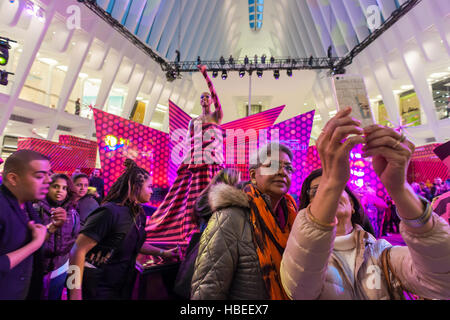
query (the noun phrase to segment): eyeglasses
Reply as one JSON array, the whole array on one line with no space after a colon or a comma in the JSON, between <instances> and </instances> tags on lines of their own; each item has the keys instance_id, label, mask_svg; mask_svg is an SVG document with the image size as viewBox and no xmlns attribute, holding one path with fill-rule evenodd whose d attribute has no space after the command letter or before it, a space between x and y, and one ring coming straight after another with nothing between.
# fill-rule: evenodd
<instances>
[{"instance_id":1,"label":"eyeglasses","mask_svg":"<svg viewBox=\"0 0 450 320\"><path fill-rule=\"evenodd\" d=\"M259 165L266 168L277 169L284 168L287 173L290 174L291 174L295 173L296 169L289 163L286 163L272 160L270 163L264 164Z\"/></svg>"}]
</instances>

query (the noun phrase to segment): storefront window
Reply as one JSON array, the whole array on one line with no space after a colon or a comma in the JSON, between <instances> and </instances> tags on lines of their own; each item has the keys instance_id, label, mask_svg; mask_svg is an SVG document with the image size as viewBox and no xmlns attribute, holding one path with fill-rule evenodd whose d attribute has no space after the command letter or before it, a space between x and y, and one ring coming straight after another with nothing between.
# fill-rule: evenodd
<instances>
[{"instance_id":1,"label":"storefront window","mask_svg":"<svg viewBox=\"0 0 450 320\"><path fill-rule=\"evenodd\" d=\"M421 108L419 100L416 93L412 90L410 90L401 94L399 98L400 114L402 121L402 125L417 126L423 124L421 117Z\"/></svg>"},{"instance_id":2,"label":"storefront window","mask_svg":"<svg viewBox=\"0 0 450 320\"><path fill-rule=\"evenodd\" d=\"M433 97L435 108L437 114L437 118L440 120L450 118L450 78L446 78L446 79L436 82L432 84L432 89Z\"/></svg>"},{"instance_id":3,"label":"storefront window","mask_svg":"<svg viewBox=\"0 0 450 320\"><path fill-rule=\"evenodd\" d=\"M392 125L390 121L389 122L389 117L385 106L383 101L379 101L378 104L378 122L379 124L384 126L388 126L392 127Z\"/></svg>"},{"instance_id":4,"label":"storefront window","mask_svg":"<svg viewBox=\"0 0 450 320\"><path fill-rule=\"evenodd\" d=\"M110 95L107 102L107 112L118 116L122 116L123 109L125 101L125 99L127 95L127 90L123 88L113 86L112 91L111 89Z\"/></svg>"},{"instance_id":5,"label":"storefront window","mask_svg":"<svg viewBox=\"0 0 450 320\"><path fill-rule=\"evenodd\" d=\"M50 108L51 104L47 100L47 93L50 74L49 70L50 66L47 64L37 59L36 59L33 64L29 74L21 91L19 98L28 101L43 105L48 105Z\"/></svg>"}]
</instances>

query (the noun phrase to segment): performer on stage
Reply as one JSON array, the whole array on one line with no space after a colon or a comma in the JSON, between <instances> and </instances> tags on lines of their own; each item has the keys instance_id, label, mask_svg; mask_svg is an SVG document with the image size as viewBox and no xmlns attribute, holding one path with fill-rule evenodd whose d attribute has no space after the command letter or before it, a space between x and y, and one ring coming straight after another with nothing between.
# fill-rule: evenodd
<instances>
[{"instance_id":1,"label":"performer on stage","mask_svg":"<svg viewBox=\"0 0 450 320\"><path fill-rule=\"evenodd\" d=\"M177 176L166 197L147 223L148 240L153 241L185 242L184 246L180 246L184 252L190 237L198 228L193 217L194 205L201 191L205 189L213 178L223 167L223 134L220 126L223 116L222 108L211 80L207 73L206 66L198 65L198 68L206 80L210 93L206 92L201 93L200 101L202 108L202 115L190 121L188 128L188 136L190 144L190 156L180 166L177 171ZM211 103L214 103L215 111L211 110Z\"/></svg>"}]
</instances>

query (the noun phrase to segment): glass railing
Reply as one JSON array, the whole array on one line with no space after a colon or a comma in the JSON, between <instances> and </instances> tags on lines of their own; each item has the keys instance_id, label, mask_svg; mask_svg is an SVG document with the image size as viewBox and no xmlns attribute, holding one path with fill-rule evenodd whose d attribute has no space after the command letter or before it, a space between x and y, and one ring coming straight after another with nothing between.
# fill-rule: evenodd
<instances>
[{"instance_id":1,"label":"glass railing","mask_svg":"<svg viewBox=\"0 0 450 320\"><path fill-rule=\"evenodd\" d=\"M19 98L23 100L31 102L48 107L52 109L56 109L59 101L59 96L55 94L49 94L45 91L28 85L24 85L20 94ZM81 104L80 113L78 116L90 119L92 119L92 112L89 107L89 106L85 104ZM75 110L76 101L69 99L66 105L65 112L67 112L76 115Z\"/></svg>"}]
</instances>

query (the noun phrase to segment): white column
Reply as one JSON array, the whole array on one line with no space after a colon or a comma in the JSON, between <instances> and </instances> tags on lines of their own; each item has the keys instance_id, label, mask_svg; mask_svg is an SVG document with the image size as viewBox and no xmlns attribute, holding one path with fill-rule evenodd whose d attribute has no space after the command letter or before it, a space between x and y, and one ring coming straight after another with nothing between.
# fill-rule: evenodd
<instances>
[{"instance_id":1,"label":"white column","mask_svg":"<svg viewBox=\"0 0 450 320\"><path fill-rule=\"evenodd\" d=\"M180 96L177 102L176 102L179 107L183 109L185 108L185 104L187 100L187 97L191 91L191 90L193 86L193 82L189 80L185 80L185 84L184 89L180 95Z\"/></svg>"},{"instance_id":2,"label":"white column","mask_svg":"<svg viewBox=\"0 0 450 320\"><path fill-rule=\"evenodd\" d=\"M46 91L46 95L44 105L49 107L50 105L50 100L52 84L53 77L54 65L49 65L48 71L47 84Z\"/></svg>"},{"instance_id":3,"label":"white column","mask_svg":"<svg viewBox=\"0 0 450 320\"><path fill-rule=\"evenodd\" d=\"M125 119L129 119L130 113L133 106L139 93L145 74L145 72L142 68L138 68L138 66L136 66L132 75L131 74L131 79L128 86L129 88L124 107L122 115Z\"/></svg>"},{"instance_id":4,"label":"white column","mask_svg":"<svg viewBox=\"0 0 450 320\"><path fill-rule=\"evenodd\" d=\"M84 62L86 58L94 39L94 33L88 33L88 39L79 40L76 44L72 49L71 53L71 57L68 68L59 97L57 108L57 112L55 116L50 125L47 137L47 139L52 140L57 128L59 120L65 109L71 93L75 85ZM96 22L93 22L92 29L94 29L97 24Z\"/></svg>"},{"instance_id":5,"label":"white column","mask_svg":"<svg viewBox=\"0 0 450 320\"><path fill-rule=\"evenodd\" d=\"M169 126L170 114L169 109L168 109L164 118L163 125L163 132L169 132ZM170 99L170 97L174 91L176 85L172 84L172 89L171 87L170 92L168 96L168 99Z\"/></svg>"},{"instance_id":6,"label":"white column","mask_svg":"<svg viewBox=\"0 0 450 320\"><path fill-rule=\"evenodd\" d=\"M42 43L46 33L53 18L55 11L56 2L52 2L52 4L47 7L45 14L45 22L40 22L36 17L32 17L28 30L24 34L25 36L23 49L14 77L14 82L10 92L9 98L2 111L2 115L0 119L0 135L3 134L18 98L29 73L38 51Z\"/></svg>"},{"instance_id":7,"label":"white column","mask_svg":"<svg viewBox=\"0 0 450 320\"><path fill-rule=\"evenodd\" d=\"M145 125L149 126L150 123L152 119L153 114L157 104L159 101L161 96L164 89L164 86L167 81L165 79L158 77L160 81L156 80L152 90L151 97L150 96L148 107L146 111L146 115L145 119L149 122L144 122Z\"/></svg>"},{"instance_id":8,"label":"white column","mask_svg":"<svg viewBox=\"0 0 450 320\"><path fill-rule=\"evenodd\" d=\"M412 45L407 45L407 46L402 53L402 60L409 76L410 77L421 106L426 114L427 120L427 124L438 142L444 142L444 136L441 135L438 128L439 124L435 110L434 99L433 101L432 93L426 80L426 74L424 68L424 63L425 63L416 47Z\"/></svg>"},{"instance_id":9,"label":"white column","mask_svg":"<svg viewBox=\"0 0 450 320\"><path fill-rule=\"evenodd\" d=\"M104 75L102 79L100 87L99 92L96 99L95 105L102 110L104 110L109 93L115 80L121 64L124 57L124 50L123 50L117 54L110 53L107 58L107 68L103 67L104 71Z\"/></svg>"},{"instance_id":10,"label":"white column","mask_svg":"<svg viewBox=\"0 0 450 320\"><path fill-rule=\"evenodd\" d=\"M148 93L149 97L149 101L146 106L143 125L148 125L152 116L154 108L154 106L152 106L151 101L152 93L158 78L158 73L154 71L156 71L158 65L154 63L154 65L151 70L152 71L147 72L148 76L148 77L152 77L152 79L149 84L148 89L144 87L144 92Z\"/></svg>"},{"instance_id":11,"label":"white column","mask_svg":"<svg viewBox=\"0 0 450 320\"><path fill-rule=\"evenodd\" d=\"M361 54L361 59L363 60L358 60L357 65L360 61L364 61L363 65L371 66L369 68L371 72L383 99L384 104L389 117L390 122L395 126L399 126L401 123L401 118L400 118L398 101L395 94L393 92L393 87L391 78L390 78L388 70L383 62L379 61L374 64L375 58L370 51Z\"/></svg>"},{"instance_id":12,"label":"white column","mask_svg":"<svg viewBox=\"0 0 450 320\"><path fill-rule=\"evenodd\" d=\"M326 123L330 120L328 109L325 103L325 98L317 82L313 85L313 86L312 90L317 109L318 110L322 120L322 124L324 125Z\"/></svg>"}]
</instances>

